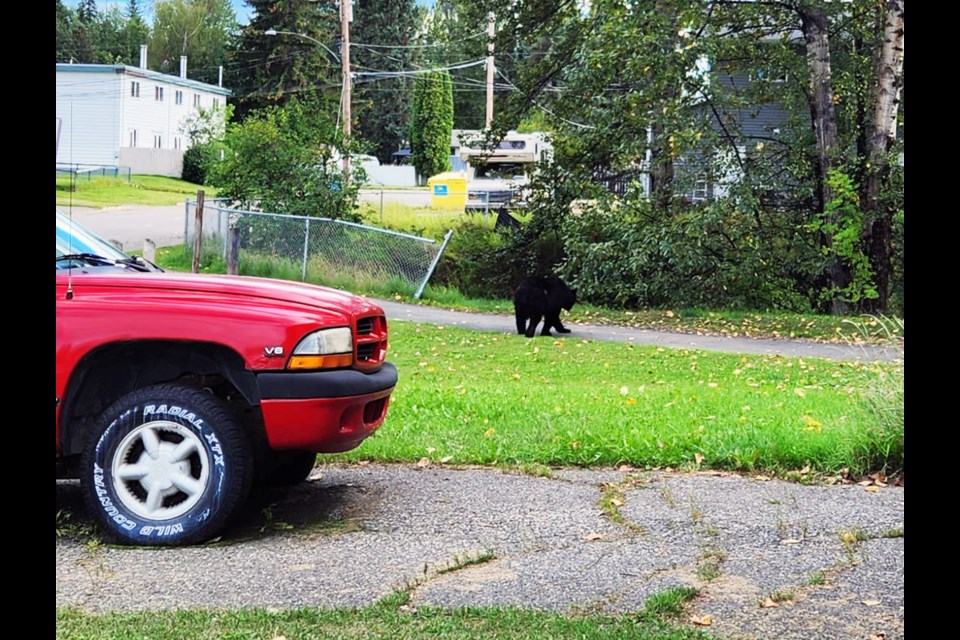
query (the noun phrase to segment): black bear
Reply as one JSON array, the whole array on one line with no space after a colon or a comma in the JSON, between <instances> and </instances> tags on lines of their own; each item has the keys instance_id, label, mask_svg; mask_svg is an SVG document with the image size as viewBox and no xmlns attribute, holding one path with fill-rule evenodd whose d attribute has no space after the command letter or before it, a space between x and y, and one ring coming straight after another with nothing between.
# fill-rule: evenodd
<instances>
[{"instance_id":1,"label":"black bear","mask_svg":"<svg viewBox=\"0 0 960 640\"><path fill-rule=\"evenodd\" d=\"M561 309L570 310L576 301L576 292L568 287L561 279L555 276L533 276L522 279L515 292L514 301L516 324L518 333L527 337L534 337L536 329L541 320L545 320L540 336L551 336L551 327L562 333L571 333L562 324L560 318Z\"/></svg>"}]
</instances>

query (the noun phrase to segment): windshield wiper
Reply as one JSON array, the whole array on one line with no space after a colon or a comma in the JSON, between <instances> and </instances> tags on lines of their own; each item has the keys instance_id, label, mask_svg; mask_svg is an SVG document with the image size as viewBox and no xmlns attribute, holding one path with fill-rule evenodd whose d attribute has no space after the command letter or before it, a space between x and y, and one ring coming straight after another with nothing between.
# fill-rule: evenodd
<instances>
[{"instance_id":1,"label":"windshield wiper","mask_svg":"<svg viewBox=\"0 0 960 640\"><path fill-rule=\"evenodd\" d=\"M75 254L67 254L56 258L57 263L64 261L81 261L94 266L104 265L115 266L128 266L139 271L146 272L152 270L145 264L138 262L136 258L129 258L117 260L90 253L77 253Z\"/></svg>"}]
</instances>

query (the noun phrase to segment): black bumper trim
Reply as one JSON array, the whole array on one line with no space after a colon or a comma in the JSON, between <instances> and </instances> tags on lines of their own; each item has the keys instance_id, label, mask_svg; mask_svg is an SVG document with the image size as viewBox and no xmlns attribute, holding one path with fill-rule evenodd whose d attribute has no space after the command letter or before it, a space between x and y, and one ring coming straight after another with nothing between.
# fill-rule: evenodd
<instances>
[{"instance_id":1,"label":"black bumper trim","mask_svg":"<svg viewBox=\"0 0 960 640\"><path fill-rule=\"evenodd\" d=\"M385 361L380 370L374 373L366 373L355 370L342 370L311 372L265 372L257 374L257 379L261 400L354 397L379 392L396 386L399 377L395 365Z\"/></svg>"}]
</instances>

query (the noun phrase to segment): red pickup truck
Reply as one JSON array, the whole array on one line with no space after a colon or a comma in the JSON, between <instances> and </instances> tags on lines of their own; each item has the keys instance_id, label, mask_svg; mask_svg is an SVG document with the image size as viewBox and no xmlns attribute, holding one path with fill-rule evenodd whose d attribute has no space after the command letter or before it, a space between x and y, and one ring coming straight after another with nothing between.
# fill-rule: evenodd
<instances>
[{"instance_id":1,"label":"red pickup truck","mask_svg":"<svg viewBox=\"0 0 960 640\"><path fill-rule=\"evenodd\" d=\"M396 368L385 360L388 344L387 322L382 309L365 298L340 291L299 283L239 276L214 276L165 272L141 259L127 256L58 212L56 291L56 444L58 477L79 478L85 502L104 535L117 542L141 545L183 545L205 541L219 534L244 501L253 483L294 483L306 479L319 454L354 449L381 425L398 378Z\"/></svg>"}]
</instances>

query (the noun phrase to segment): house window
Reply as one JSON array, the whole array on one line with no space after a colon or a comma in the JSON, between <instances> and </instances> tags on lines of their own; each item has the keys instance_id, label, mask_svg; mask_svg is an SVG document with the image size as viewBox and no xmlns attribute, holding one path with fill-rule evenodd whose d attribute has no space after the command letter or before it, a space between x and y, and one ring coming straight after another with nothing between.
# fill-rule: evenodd
<instances>
[{"instance_id":1,"label":"house window","mask_svg":"<svg viewBox=\"0 0 960 640\"><path fill-rule=\"evenodd\" d=\"M691 202L703 202L707 200L709 193L707 179L698 179L694 184L693 188L688 194Z\"/></svg>"},{"instance_id":2,"label":"house window","mask_svg":"<svg viewBox=\"0 0 960 640\"><path fill-rule=\"evenodd\" d=\"M164 88L159 86L155 87L155 99L158 101L162 102L164 98Z\"/></svg>"},{"instance_id":3,"label":"house window","mask_svg":"<svg viewBox=\"0 0 960 640\"><path fill-rule=\"evenodd\" d=\"M182 105L183 103L183 92L179 90L175 91L175 104L178 105Z\"/></svg>"},{"instance_id":4,"label":"house window","mask_svg":"<svg viewBox=\"0 0 960 640\"><path fill-rule=\"evenodd\" d=\"M132 128L129 132L129 146L133 148L137 147L137 130Z\"/></svg>"},{"instance_id":5,"label":"house window","mask_svg":"<svg viewBox=\"0 0 960 640\"><path fill-rule=\"evenodd\" d=\"M201 107L201 98L200 94L194 94L193 99L193 106L197 108Z\"/></svg>"},{"instance_id":6,"label":"house window","mask_svg":"<svg viewBox=\"0 0 960 640\"><path fill-rule=\"evenodd\" d=\"M173 140L173 147L176 151L181 149L181 139L179 136L175 136Z\"/></svg>"},{"instance_id":7,"label":"house window","mask_svg":"<svg viewBox=\"0 0 960 640\"><path fill-rule=\"evenodd\" d=\"M131 81L131 86L130 93L131 97L140 97L140 83L137 81Z\"/></svg>"},{"instance_id":8,"label":"house window","mask_svg":"<svg viewBox=\"0 0 960 640\"><path fill-rule=\"evenodd\" d=\"M219 105L219 99L214 98L213 101L213 107L214 109L218 109Z\"/></svg>"},{"instance_id":9,"label":"house window","mask_svg":"<svg viewBox=\"0 0 960 640\"><path fill-rule=\"evenodd\" d=\"M153 137L153 147L158 149L162 148L162 139L161 135L157 134L156 133Z\"/></svg>"}]
</instances>

